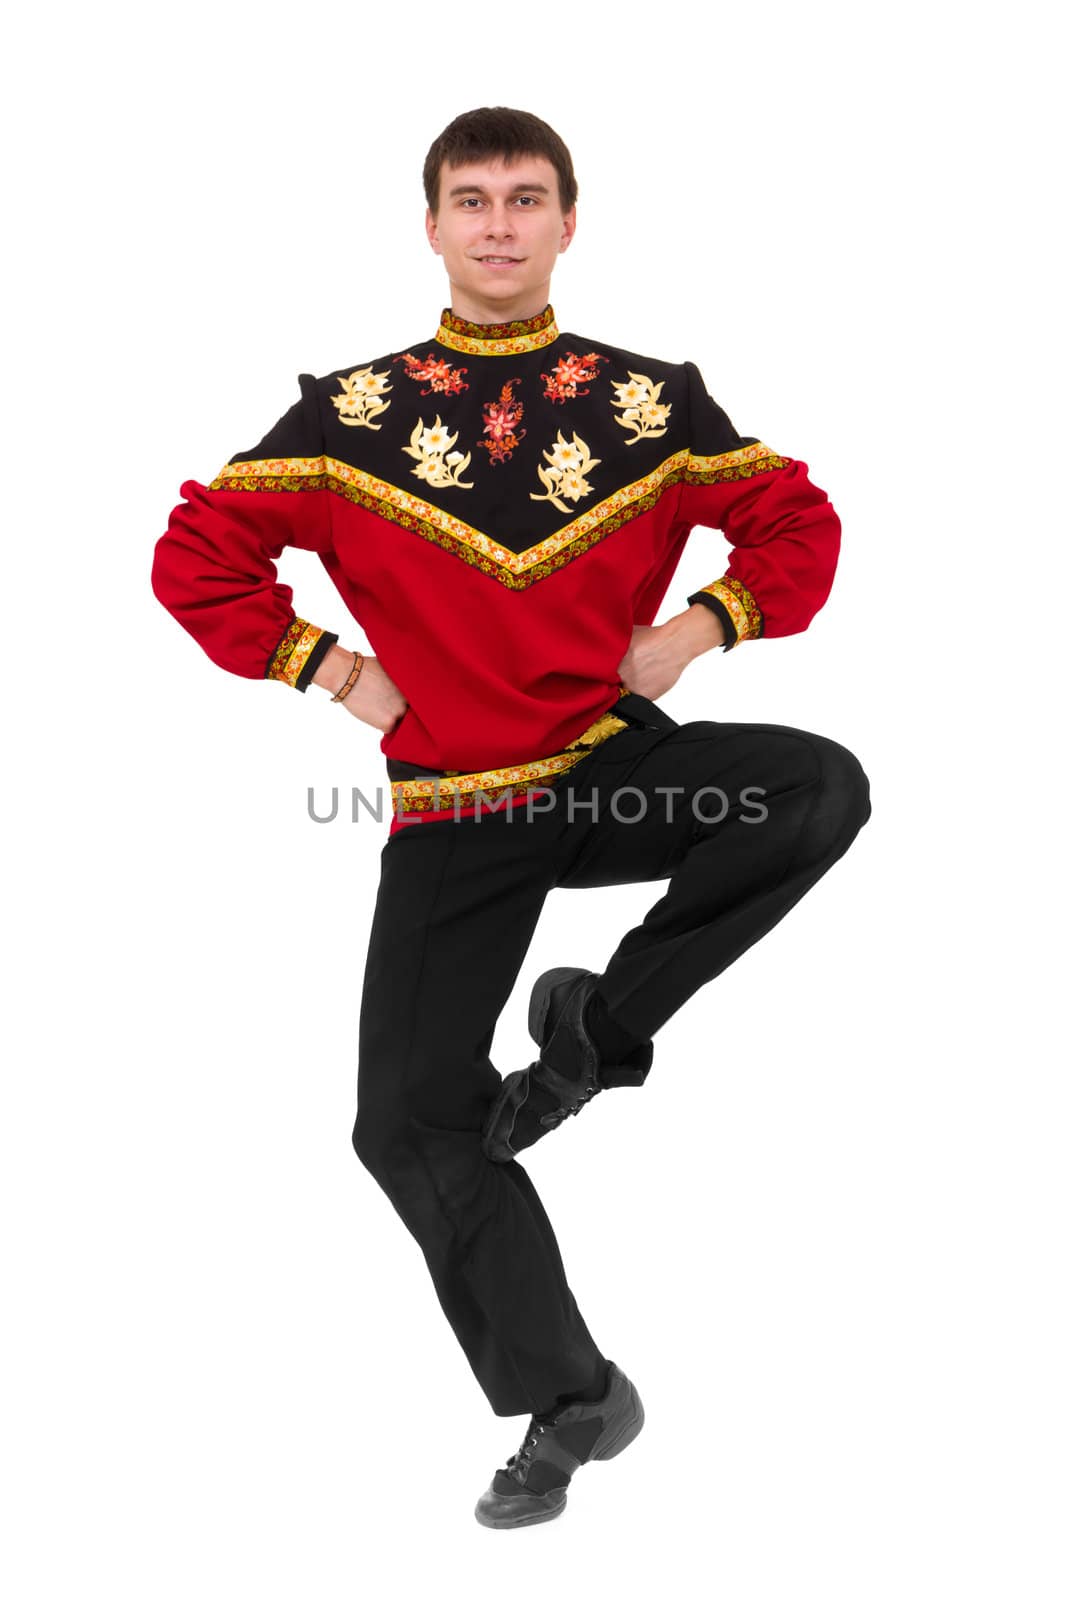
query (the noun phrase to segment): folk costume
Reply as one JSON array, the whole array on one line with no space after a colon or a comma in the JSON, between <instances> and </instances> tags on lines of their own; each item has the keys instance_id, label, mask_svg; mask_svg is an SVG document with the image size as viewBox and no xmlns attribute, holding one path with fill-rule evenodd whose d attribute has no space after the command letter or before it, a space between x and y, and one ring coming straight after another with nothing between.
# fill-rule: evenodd
<instances>
[{"instance_id":1,"label":"folk costume","mask_svg":"<svg viewBox=\"0 0 1067 1600\"><path fill-rule=\"evenodd\" d=\"M538 318L498 325L473 325L444 310L435 338L319 378L300 375L301 397L254 449L233 455L208 488L188 481L157 549L154 582L158 598L218 665L242 676L270 678L304 691L337 635L294 613L291 588L279 582L273 562L287 544L316 552L383 667L410 703L396 728L379 741L393 778L412 767L448 776L436 792L449 816L455 790L521 793L524 784L551 784L574 748L619 697L618 667L636 624L652 624L694 524L721 528L734 547L727 571L688 598L716 610L726 630L726 645L803 631L828 597L838 556L841 525L825 493L809 481L806 464L736 431L691 363L671 364L559 331L550 306ZM428 792L393 787L394 810L409 815L433 807Z\"/></svg>"},{"instance_id":2,"label":"folk costume","mask_svg":"<svg viewBox=\"0 0 1067 1600\"><path fill-rule=\"evenodd\" d=\"M356 1149L422 1248L441 1304L492 1407L501 1416L545 1409L605 1366L569 1289L552 1229L522 1165L486 1162L478 1134L501 1079L488 1050L550 888L669 879L671 887L607 963L598 988L612 1018L629 1035L646 1041L693 994L771 928L847 848L870 813L867 779L854 755L825 737L771 724L679 723L619 681L634 625L653 623L694 526L722 528L731 547L727 571L687 597L722 618L725 647L803 631L829 596L841 541L839 517L802 462L735 430L691 362L669 363L558 329L551 306L534 319L481 326L444 311L434 338L318 378L300 375L300 398L253 449L234 454L208 486L189 479L156 547L152 586L161 602L221 668L305 690L338 634L298 615L274 564L287 545L314 551L409 707L381 744L394 801L362 985ZM645 809L608 807L608 790L632 788ZM757 787L767 816L756 827L740 796ZM691 804L712 785L727 797L724 811Z\"/></svg>"}]
</instances>

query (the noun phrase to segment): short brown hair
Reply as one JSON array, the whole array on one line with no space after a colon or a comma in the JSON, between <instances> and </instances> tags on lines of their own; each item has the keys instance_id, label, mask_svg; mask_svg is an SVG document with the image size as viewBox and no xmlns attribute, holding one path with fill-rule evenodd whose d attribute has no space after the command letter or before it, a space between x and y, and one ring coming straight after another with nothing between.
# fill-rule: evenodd
<instances>
[{"instance_id":1,"label":"short brown hair","mask_svg":"<svg viewBox=\"0 0 1067 1600\"><path fill-rule=\"evenodd\" d=\"M462 114L453 120L434 141L426 157L423 170L424 189L429 210L436 217L439 204L440 173L443 162L456 166L499 157L508 165L521 156L544 156L556 169L562 211L567 214L576 203L578 191L570 152L558 134L544 121L531 113L504 107L483 107Z\"/></svg>"}]
</instances>

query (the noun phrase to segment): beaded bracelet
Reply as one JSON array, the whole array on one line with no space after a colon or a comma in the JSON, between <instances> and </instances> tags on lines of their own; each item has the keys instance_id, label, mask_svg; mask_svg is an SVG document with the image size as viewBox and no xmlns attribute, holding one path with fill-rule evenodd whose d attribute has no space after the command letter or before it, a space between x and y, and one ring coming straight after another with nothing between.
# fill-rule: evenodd
<instances>
[{"instance_id":1,"label":"beaded bracelet","mask_svg":"<svg viewBox=\"0 0 1067 1600\"><path fill-rule=\"evenodd\" d=\"M353 667L348 678L340 690L331 697L331 703L343 701L354 685L361 671L365 659L361 652L356 651Z\"/></svg>"}]
</instances>

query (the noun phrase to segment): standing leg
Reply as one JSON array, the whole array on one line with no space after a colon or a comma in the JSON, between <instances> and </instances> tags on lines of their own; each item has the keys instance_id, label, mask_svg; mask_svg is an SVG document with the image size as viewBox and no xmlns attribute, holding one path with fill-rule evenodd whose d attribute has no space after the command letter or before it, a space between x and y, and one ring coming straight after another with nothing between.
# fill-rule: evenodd
<instances>
[{"instance_id":1,"label":"standing leg","mask_svg":"<svg viewBox=\"0 0 1067 1600\"><path fill-rule=\"evenodd\" d=\"M575 1304L549 1220L525 1170L515 1162L505 1169L486 1160L480 1148L480 1128L502 1080L489 1055L496 1022L523 962L552 878L551 822L540 817L531 825L502 813L474 819L437 819L407 828L386 842L364 977L360 1024L358 1098L353 1145L423 1251L439 1301L494 1411L501 1416L546 1410L563 1393L578 1390L603 1369L604 1360Z\"/></svg>"}]
</instances>

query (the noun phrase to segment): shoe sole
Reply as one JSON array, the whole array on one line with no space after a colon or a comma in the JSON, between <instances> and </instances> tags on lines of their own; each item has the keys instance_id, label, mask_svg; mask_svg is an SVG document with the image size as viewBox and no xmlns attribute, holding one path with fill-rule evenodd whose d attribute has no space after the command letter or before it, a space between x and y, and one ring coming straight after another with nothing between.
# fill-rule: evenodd
<instances>
[{"instance_id":1,"label":"shoe sole","mask_svg":"<svg viewBox=\"0 0 1067 1600\"><path fill-rule=\"evenodd\" d=\"M489 1516L483 1515L476 1506L475 1517L481 1526L501 1530L507 1530L526 1526L553 1519L561 1514L566 1507L566 1494L561 1501L554 1506L534 1511L527 1515L513 1517L508 1520L496 1520Z\"/></svg>"}]
</instances>

